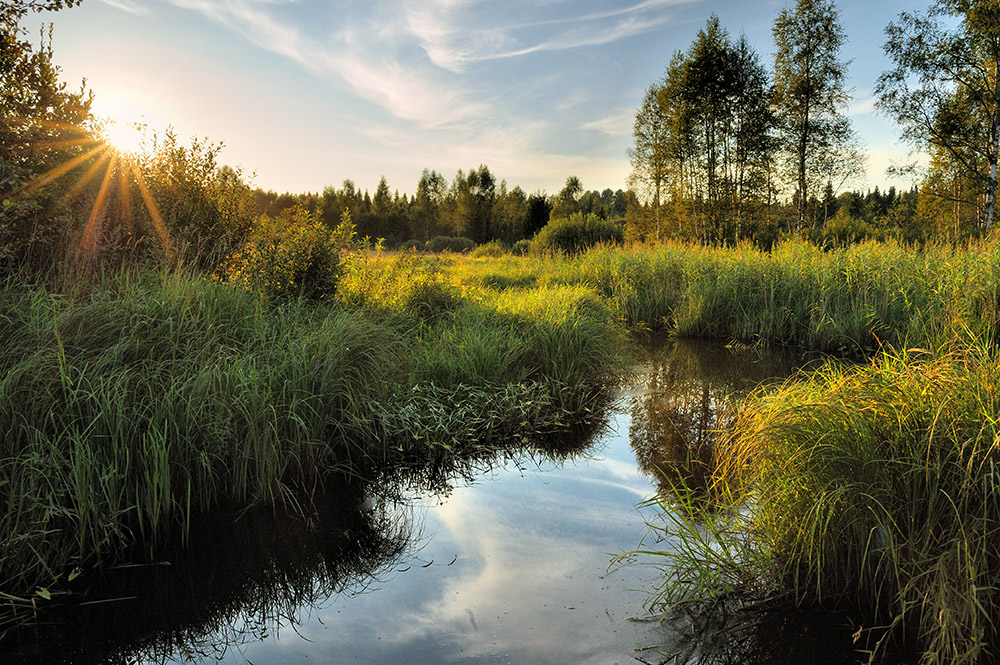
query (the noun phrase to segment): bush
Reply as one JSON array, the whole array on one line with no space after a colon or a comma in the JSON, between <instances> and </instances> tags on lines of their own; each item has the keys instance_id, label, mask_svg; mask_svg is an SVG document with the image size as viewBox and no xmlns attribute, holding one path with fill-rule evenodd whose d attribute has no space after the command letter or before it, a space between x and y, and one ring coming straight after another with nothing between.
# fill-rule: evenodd
<instances>
[{"instance_id":1,"label":"bush","mask_svg":"<svg viewBox=\"0 0 1000 665\"><path fill-rule=\"evenodd\" d=\"M526 255L529 251L531 244L530 240L523 239L517 241L512 248L512 254L520 256Z\"/></svg>"},{"instance_id":2,"label":"bush","mask_svg":"<svg viewBox=\"0 0 1000 665\"><path fill-rule=\"evenodd\" d=\"M541 229L532 242L532 250L537 253L547 253L560 252L570 254L579 253L597 244L621 244L623 240L623 225L616 221L603 219L594 214L575 213L569 217L554 219Z\"/></svg>"},{"instance_id":3,"label":"bush","mask_svg":"<svg viewBox=\"0 0 1000 665\"><path fill-rule=\"evenodd\" d=\"M494 240L479 246L472 250L471 256L476 257L499 257L505 255L507 252L505 248L498 241Z\"/></svg>"},{"instance_id":4,"label":"bush","mask_svg":"<svg viewBox=\"0 0 1000 665\"><path fill-rule=\"evenodd\" d=\"M333 232L325 227L314 215L304 208L298 207L291 213L291 219L278 219L262 216L255 221L249 241L226 261L215 276L237 287L272 299L283 298L297 298L318 299L332 296L335 292L340 270L340 253L353 247L355 232L348 210L344 212L340 225Z\"/></svg>"},{"instance_id":5,"label":"bush","mask_svg":"<svg viewBox=\"0 0 1000 665\"><path fill-rule=\"evenodd\" d=\"M422 251L425 247L425 243L415 239L410 239L401 244L399 248L400 251Z\"/></svg>"},{"instance_id":6,"label":"bush","mask_svg":"<svg viewBox=\"0 0 1000 665\"><path fill-rule=\"evenodd\" d=\"M426 243L426 247L427 251L438 253L448 251L458 253L462 253L469 252L476 247L476 243L471 239L466 237L436 236Z\"/></svg>"}]
</instances>

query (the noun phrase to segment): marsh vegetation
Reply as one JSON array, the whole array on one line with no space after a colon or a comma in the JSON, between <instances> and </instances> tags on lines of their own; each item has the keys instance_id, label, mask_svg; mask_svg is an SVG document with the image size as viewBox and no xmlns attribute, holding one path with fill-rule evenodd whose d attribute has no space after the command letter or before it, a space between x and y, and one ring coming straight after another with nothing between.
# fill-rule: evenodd
<instances>
[{"instance_id":1,"label":"marsh vegetation","mask_svg":"<svg viewBox=\"0 0 1000 665\"><path fill-rule=\"evenodd\" d=\"M992 233L997 183L997 9L990 2L938 2L889 26L886 50L897 66L878 80L879 101L933 158L922 184L909 192L837 192L854 173L859 152L845 113L843 35L833 1L802 0L777 15L773 81L745 38L734 42L715 16L648 90L634 125L633 190L588 192L574 175L555 197L508 187L483 164L448 181L425 169L414 196L391 194L384 177L373 198L347 181L320 194L282 195L254 188L240 171L218 164L221 146L199 138L186 145L169 129L135 152L115 147L108 124L90 115L91 94L60 84L50 40L32 45L22 25L31 12L77 5L79 0L15 0L2 5L0 128L0 633L83 597L91 582L141 552L149 559L198 539L201 521L262 508L308 525L323 498L398 473L432 477L511 446L534 446L603 420L610 400L636 355L634 341L650 332L720 340L745 351L778 345L836 357L810 374L723 402L707 386L698 399L650 399L632 425L640 462L657 478L662 519L650 539L664 538L665 583L650 605L658 612L755 612L793 607L850 611L859 644L875 661L909 648L925 663L984 662L996 655L998 599L996 328L1000 317L1000 243ZM406 534L377 532L362 516L343 572L317 560L291 575L273 606L311 595L316 578L327 591L350 587L399 555ZM225 598L205 622L233 619ZM819 79L802 61L824 62Z\"/></svg>"}]
</instances>

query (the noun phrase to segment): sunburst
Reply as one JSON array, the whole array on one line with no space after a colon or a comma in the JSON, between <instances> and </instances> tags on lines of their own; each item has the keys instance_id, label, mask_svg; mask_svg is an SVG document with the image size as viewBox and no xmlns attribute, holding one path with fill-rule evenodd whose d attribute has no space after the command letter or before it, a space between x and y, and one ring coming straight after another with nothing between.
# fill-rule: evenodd
<instances>
[{"instance_id":1,"label":"sunburst","mask_svg":"<svg viewBox=\"0 0 1000 665\"><path fill-rule=\"evenodd\" d=\"M140 162L148 156L149 141L145 124L111 119L99 119L89 128L73 127L53 124L50 130L78 137L48 141L44 147L57 150L76 148L83 151L33 179L8 197L14 200L25 199L38 190L65 176L76 173L83 168L75 183L65 189L64 198L74 196L96 178L102 179L89 213L87 221L73 254L73 265L81 265L96 255L100 236L108 219L107 210L111 194L117 186L120 223L130 235L134 230L131 209L131 184L135 184L154 228L165 256L173 264L175 253L170 235L144 177Z\"/></svg>"}]
</instances>

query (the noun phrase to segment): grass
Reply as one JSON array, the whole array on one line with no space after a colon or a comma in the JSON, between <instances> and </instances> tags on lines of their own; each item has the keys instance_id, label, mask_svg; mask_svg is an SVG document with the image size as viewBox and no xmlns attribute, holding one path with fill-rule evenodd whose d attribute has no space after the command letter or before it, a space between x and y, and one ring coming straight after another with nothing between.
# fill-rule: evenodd
<instances>
[{"instance_id":1,"label":"grass","mask_svg":"<svg viewBox=\"0 0 1000 665\"><path fill-rule=\"evenodd\" d=\"M365 476L380 467L447 455L458 449L521 440L591 417L621 362L622 334L595 295L575 288L499 299L474 298L443 282L431 268L415 265L406 280L415 296L400 295L399 266L379 274L380 265L354 275L364 299L353 302L347 285L341 303L268 302L248 292L193 275L118 272L74 293L55 293L8 283L0 292L0 377L0 593L16 609L46 601L82 570L111 561L127 546L138 541L154 551L166 529L214 507L284 503L294 507L304 491L324 482L332 469ZM426 307L427 293L449 293L441 307Z\"/></svg>"},{"instance_id":2,"label":"grass","mask_svg":"<svg viewBox=\"0 0 1000 665\"><path fill-rule=\"evenodd\" d=\"M725 442L717 448L711 508L701 501L703 494L681 486L674 489L682 505L699 518L688 522L672 506L664 506L672 547L658 552L676 564L655 604L664 609L739 599L769 604L819 605L848 611L858 618L872 660L890 656L899 645L917 644L924 663L979 663L996 656L997 627L995 617L1000 615L1000 420L1000 372L991 351L976 348L948 353L882 353L860 369L831 365L752 401L739 415Z\"/></svg>"},{"instance_id":3,"label":"grass","mask_svg":"<svg viewBox=\"0 0 1000 665\"><path fill-rule=\"evenodd\" d=\"M684 336L784 345L861 358L882 348L938 347L960 336L980 338L993 334L992 324L1000 317L1000 246L993 240L961 247L931 244L921 250L891 242L868 242L829 252L800 241L787 241L768 253L745 245L732 248L710 248L681 244L630 247L598 246L579 257L507 257L489 261L458 256L442 268L450 280L474 288L501 290L554 285L582 286L596 293L626 327L635 330L665 330Z\"/></svg>"},{"instance_id":4,"label":"grass","mask_svg":"<svg viewBox=\"0 0 1000 665\"><path fill-rule=\"evenodd\" d=\"M724 249L687 246L597 247L577 257L356 255L343 263L335 301L274 302L195 275L121 272L74 291L58 293L9 281L0 292L0 486L0 594L16 608L49 598L80 570L113 560L124 546L137 541L155 549L161 532L217 505L294 504L335 469L363 476L377 469L532 437L594 416L628 361L626 331L669 330L678 335L781 344L861 357L886 348L951 348L937 360L887 355L861 373L832 368L751 403L728 446L715 445L719 466L709 490L719 503L699 521L674 524L675 530L696 529L666 598L682 602L696 574L695 596L750 591L771 597L788 588L796 601L852 599L899 631L918 635L940 659L974 657L994 638L994 531L993 480L993 328L1000 314L1000 248L995 244L916 248L870 243L828 252L791 241L766 254L746 246ZM701 498L686 511L708 510Z\"/></svg>"}]
</instances>

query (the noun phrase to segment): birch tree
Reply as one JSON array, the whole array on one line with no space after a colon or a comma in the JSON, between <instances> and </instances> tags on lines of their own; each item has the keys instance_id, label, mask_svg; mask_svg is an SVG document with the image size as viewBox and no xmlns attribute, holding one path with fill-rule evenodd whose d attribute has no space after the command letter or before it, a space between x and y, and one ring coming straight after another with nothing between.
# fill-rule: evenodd
<instances>
[{"instance_id":1,"label":"birch tree","mask_svg":"<svg viewBox=\"0 0 1000 665\"><path fill-rule=\"evenodd\" d=\"M995 0L937 0L925 13L905 12L886 28L887 40L883 48L896 67L882 74L877 83L878 107L894 118L902 126L904 138L918 147L932 153L941 165L948 163L965 177L978 184L983 199L981 226L988 232L994 224L996 201L998 157L1000 149L1000 91L998 87L998 62L1000 58L1000 4Z\"/></svg>"}]
</instances>

